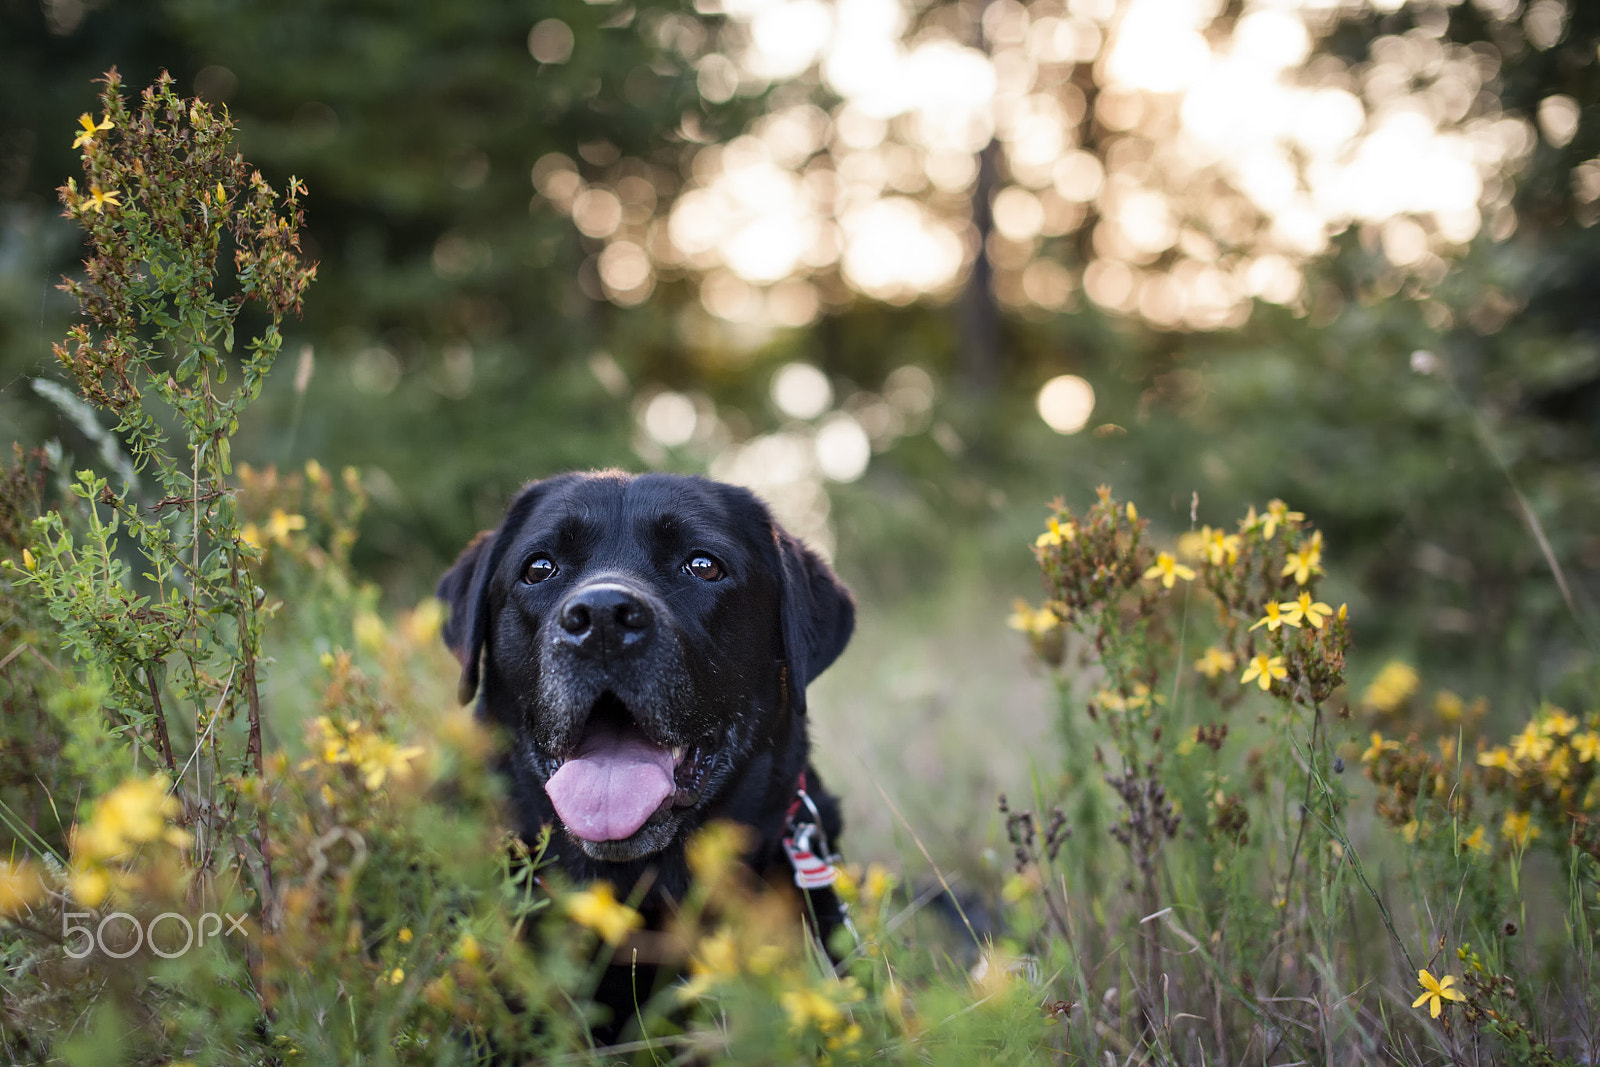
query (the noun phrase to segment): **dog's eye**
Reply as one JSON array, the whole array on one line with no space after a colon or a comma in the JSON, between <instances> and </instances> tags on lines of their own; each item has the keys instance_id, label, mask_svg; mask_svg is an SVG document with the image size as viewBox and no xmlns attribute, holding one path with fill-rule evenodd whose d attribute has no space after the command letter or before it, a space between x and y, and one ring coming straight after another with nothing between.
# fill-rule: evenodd
<instances>
[{"instance_id":1,"label":"dog's eye","mask_svg":"<svg viewBox=\"0 0 1600 1067\"><path fill-rule=\"evenodd\" d=\"M524 575L524 581L530 584L536 584L553 576L558 573L558 569L551 559L541 556L533 559L528 565Z\"/></svg>"},{"instance_id":2,"label":"dog's eye","mask_svg":"<svg viewBox=\"0 0 1600 1067\"><path fill-rule=\"evenodd\" d=\"M708 555L698 554L685 561L684 570L691 575L703 581L714 582L724 578L726 573L721 563Z\"/></svg>"}]
</instances>

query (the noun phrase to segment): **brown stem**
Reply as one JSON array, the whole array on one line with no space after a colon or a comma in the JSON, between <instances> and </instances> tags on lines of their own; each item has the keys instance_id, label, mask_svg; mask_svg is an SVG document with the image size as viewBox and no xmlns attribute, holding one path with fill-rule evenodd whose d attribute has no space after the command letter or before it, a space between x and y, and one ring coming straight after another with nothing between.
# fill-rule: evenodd
<instances>
[{"instance_id":1,"label":"brown stem","mask_svg":"<svg viewBox=\"0 0 1600 1067\"><path fill-rule=\"evenodd\" d=\"M1276 960L1272 991L1275 996L1281 976L1283 953L1281 944L1277 944L1284 935L1290 909L1288 900L1309 817L1309 806L1311 798L1318 731L1320 725L1321 709L1319 703L1314 710L1313 723L1307 757L1308 761L1312 766L1308 767L1305 791L1300 808L1300 821L1287 872L1283 897L1284 903L1279 916L1278 933L1274 940Z\"/></svg>"},{"instance_id":2,"label":"brown stem","mask_svg":"<svg viewBox=\"0 0 1600 1067\"><path fill-rule=\"evenodd\" d=\"M249 621L256 616L253 587L241 589L239 578L239 561L235 551L230 550L232 583L238 604L239 652L243 666L242 683L247 698L248 722L246 757L257 778L264 778L260 700L256 677L257 655ZM258 806L256 840L261 859L261 921L264 929L269 928L274 910L274 898L268 821L265 808Z\"/></svg>"},{"instance_id":3,"label":"brown stem","mask_svg":"<svg viewBox=\"0 0 1600 1067\"><path fill-rule=\"evenodd\" d=\"M147 688L152 700L154 729L157 748L170 773L176 776L177 771L174 753L171 744L159 690L153 669L147 664L143 669Z\"/></svg>"}]
</instances>

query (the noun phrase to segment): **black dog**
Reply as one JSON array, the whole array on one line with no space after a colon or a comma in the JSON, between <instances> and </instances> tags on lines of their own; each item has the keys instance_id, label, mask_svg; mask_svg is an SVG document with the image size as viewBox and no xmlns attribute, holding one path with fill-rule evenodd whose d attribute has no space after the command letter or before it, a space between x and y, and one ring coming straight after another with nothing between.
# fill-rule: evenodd
<instances>
[{"instance_id":1,"label":"black dog","mask_svg":"<svg viewBox=\"0 0 1600 1067\"><path fill-rule=\"evenodd\" d=\"M558 864L576 881L607 880L624 896L648 876L643 912L654 927L689 885L683 846L687 836L711 819L729 819L750 827L755 844L747 860L759 876L793 882L805 862L805 833L815 829L836 843L840 828L838 806L809 764L805 686L840 654L854 629L853 599L824 562L780 528L759 499L742 489L688 476L602 472L564 475L525 486L494 531L478 535L442 579L437 594L451 606L443 637L462 665L459 695L507 732L505 759L520 831L530 842L546 824L557 827ZM827 901L810 900L824 940L839 911ZM620 1004L631 1005L631 983Z\"/></svg>"}]
</instances>

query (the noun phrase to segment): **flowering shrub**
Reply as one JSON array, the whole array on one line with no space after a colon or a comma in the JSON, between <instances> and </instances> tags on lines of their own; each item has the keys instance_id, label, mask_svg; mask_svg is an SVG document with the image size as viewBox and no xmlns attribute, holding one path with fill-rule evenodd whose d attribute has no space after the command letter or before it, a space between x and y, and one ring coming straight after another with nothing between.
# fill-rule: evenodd
<instances>
[{"instance_id":1,"label":"flowering shrub","mask_svg":"<svg viewBox=\"0 0 1600 1067\"><path fill-rule=\"evenodd\" d=\"M1345 673L1351 642L1349 610L1319 600L1325 545L1321 532L1280 500L1247 512L1233 530L1199 526L1158 552L1136 510L1100 489L1098 502L1079 516L1058 503L1035 547L1047 596L1041 609L1020 604L1011 621L1045 660L1060 664L1061 730L1069 755L1057 784L1039 794L1054 812L1041 841L1032 814L1000 801L1016 862L1004 896L1035 922L1027 947L1079 994L1067 1014L1070 1048L1087 1060L1116 1052L1235 1061L1275 1047L1310 1063L1374 1048L1401 1062L1553 1061L1589 1048L1586 1027L1561 1024L1538 1004L1560 996L1573 1019L1598 1001L1588 979L1600 836L1590 827L1599 801L1600 712L1580 717L1544 704L1507 743L1494 745L1481 733L1487 706L1441 689L1431 703L1431 727L1396 737L1374 728L1414 714L1422 679L1403 661L1387 662L1355 702L1346 696ZM1344 771L1360 765L1374 786L1369 809L1396 834L1373 839ZM1397 911L1371 871L1379 865L1406 883L1413 907ZM1531 959L1510 940L1529 937L1530 914L1554 953ZM1525 882L1525 861L1567 875ZM1111 957L1126 985L1101 978ZM1553 902L1564 923L1538 923ZM1415 1013L1396 1013L1388 1006L1403 1000Z\"/></svg>"}]
</instances>

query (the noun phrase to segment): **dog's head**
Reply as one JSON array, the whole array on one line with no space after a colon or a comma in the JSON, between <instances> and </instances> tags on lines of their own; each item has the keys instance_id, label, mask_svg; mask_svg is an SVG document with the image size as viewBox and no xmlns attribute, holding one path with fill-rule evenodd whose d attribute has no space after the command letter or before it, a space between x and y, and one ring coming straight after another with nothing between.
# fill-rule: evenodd
<instances>
[{"instance_id":1,"label":"dog's head","mask_svg":"<svg viewBox=\"0 0 1600 1067\"><path fill-rule=\"evenodd\" d=\"M450 610L444 638L462 665L460 697L511 730L511 760L543 789L565 829L592 860L623 862L652 856L694 829L761 754L791 742L795 717L803 713L805 686L840 654L853 629L854 603L824 562L777 526L761 501L743 489L693 477L605 473L565 475L528 485L511 504L500 526L473 541L438 586Z\"/></svg>"}]
</instances>

